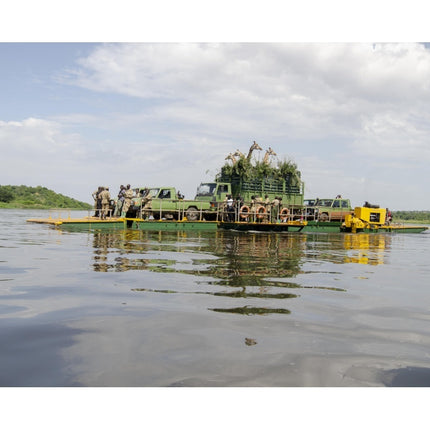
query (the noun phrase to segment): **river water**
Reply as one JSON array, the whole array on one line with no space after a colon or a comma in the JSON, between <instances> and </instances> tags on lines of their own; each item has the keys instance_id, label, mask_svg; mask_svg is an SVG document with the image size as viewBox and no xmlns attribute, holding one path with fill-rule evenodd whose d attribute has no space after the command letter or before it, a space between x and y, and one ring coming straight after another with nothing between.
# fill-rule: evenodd
<instances>
[{"instance_id":1,"label":"river water","mask_svg":"<svg viewBox=\"0 0 430 430\"><path fill-rule=\"evenodd\" d=\"M146 232L130 230L105 232L65 232L46 225L27 223L27 218L47 218L47 211L4 210L0 211L0 386L7 387L89 387L192 387L297 387L430 386L430 234L348 234L200 232Z\"/></svg>"}]
</instances>

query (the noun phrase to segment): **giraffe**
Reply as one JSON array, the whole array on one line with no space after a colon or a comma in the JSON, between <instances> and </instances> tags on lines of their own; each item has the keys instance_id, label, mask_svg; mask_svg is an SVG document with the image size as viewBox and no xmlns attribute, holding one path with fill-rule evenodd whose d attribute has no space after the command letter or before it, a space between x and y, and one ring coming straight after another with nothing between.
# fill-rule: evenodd
<instances>
[{"instance_id":1,"label":"giraffe","mask_svg":"<svg viewBox=\"0 0 430 430\"><path fill-rule=\"evenodd\" d=\"M252 146L250 148L247 156L247 160L249 161L251 160L252 152L255 150L262 150L262 148L254 141Z\"/></svg>"},{"instance_id":2,"label":"giraffe","mask_svg":"<svg viewBox=\"0 0 430 430\"><path fill-rule=\"evenodd\" d=\"M231 160L233 164L234 165L237 161L235 157L236 156L236 152L235 154L230 153L225 159L226 160Z\"/></svg>"},{"instance_id":3,"label":"giraffe","mask_svg":"<svg viewBox=\"0 0 430 430\"><path fill-rule=\"evenodd\" d=\"M232 155L235 157L245 158L245 156L238 148Z\"/></svg>"},{"instance_id":4,"label":"giraffe","mask_svg":"<svg viewBox=\"0 0 430 430\"><path fill-rule=\"evenodd\" d=\"M264 154L263 164L269 164L269 157L272 156L277 156L277 154L273 151L271 147L270 146L268 150L266 150L265 156Z\"/></svg>"}]
</instances>

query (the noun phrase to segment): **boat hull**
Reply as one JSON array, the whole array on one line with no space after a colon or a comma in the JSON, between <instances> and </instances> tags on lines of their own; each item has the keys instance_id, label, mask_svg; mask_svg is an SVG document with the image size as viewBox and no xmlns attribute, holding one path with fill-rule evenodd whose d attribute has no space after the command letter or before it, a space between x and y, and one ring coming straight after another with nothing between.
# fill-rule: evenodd
<instances>
[{"instance_id":1,"label":"boat hull","mask_svg":"<svg viewBox=\"0 0 430 430\"><path fill-rule=\"evenodd\" d=\"M126 222L128 228L131 228L146 231L217 231L217 221L173 221L159 220L161 221L153 220L127 219Z\"/></svg>"},{"instance_id":2,"label":"boat hull","mask_svg":"<svg viewBox=\"0 0 430 430\"><path fill-rule=\"evenodd\" d=\"M309 221L306 223L295 222L285 223L260 223L209 221L191 221L149 220L126 218L119 218L103 220L92 217L79 218L53 219L49 218L43 219L28 219L27 222L51 225L69 231L75 231L124 229L128 228L146 231L216 231L217 229L252 232L272 232L276 233L289 232L314 233L421 233L429 229L427 226L412 226L400 224L395 224L354 230L343 227L340 222L325 222Z\"/></svg>"},{"instance_id":3,"label":"boat hull","mask_svg":"<svg viewBox=\"0 0 430 430\"><path fill-rule=\"evenodd\" d=\"M235 222L218 222L218 228L226 230L243 231L271 232L298 232L303 231L305 225L293 225L286 223L257 223Z\"/></svg>"}]
</instances>

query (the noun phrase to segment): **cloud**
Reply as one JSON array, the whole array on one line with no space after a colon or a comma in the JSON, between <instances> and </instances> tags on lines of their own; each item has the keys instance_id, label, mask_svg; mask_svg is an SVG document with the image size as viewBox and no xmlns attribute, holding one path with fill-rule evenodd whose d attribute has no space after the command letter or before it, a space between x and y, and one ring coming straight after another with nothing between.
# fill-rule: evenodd
<instances>
[{"instance_id":1,"label":"cloud","mask_svg":"<svg viewBox=\"0 0 430 430\"><path fill-rule=\"evenodd\" d=\"M311 195L350 194L360 200L368 192L395 208L398 190L407 191L400 178L413 169L422 168L415 176L420 178L402 204L412 206L426 191L423 184L430 179L426 169L430 158L428 146L430 87L430 53L423 44L364 44L232 43L218 44L132 43L97 45L94 50L56 78L58 84L83 89L88 100L98 99L90 114L77 109L56 117L20 120L15 123L0 123L0 146L14 140L36 158L43 153L41 164L61 160L69 177L79 178L81 190L91 190L101 182L116 186L127 181L136 185L176 185L191 198L199 181L212 179L228 153L239 147L245 153L254 139L265 149L271 146L278 154L278 158L291 158L297 163ZM21 153L8 147L17 160ZM430 209L429 199L419 203Z\"/></svg>"},{"instance_id":2,"label":"cloud","mask_svg":"<svg viewBox=\"0 0 430 430\"><path fill-rule=\"evenodd\" d=\"M408 108L419 118L423 116L419 103L428 103L430 99L430 54L422 44L182 44L108 44L97 47L93 53L79 61L80 68L69 72L68 83L99 92L125 95L147 101L151 106L144 112L161 121L170 121L195 128L205 128L209 131L224 129L226 134L252 132L254 127L268 133L304 139L320 136L345 135L362 132L362 119L390 110L394 116Z\"/></svg>"}]
</instances>

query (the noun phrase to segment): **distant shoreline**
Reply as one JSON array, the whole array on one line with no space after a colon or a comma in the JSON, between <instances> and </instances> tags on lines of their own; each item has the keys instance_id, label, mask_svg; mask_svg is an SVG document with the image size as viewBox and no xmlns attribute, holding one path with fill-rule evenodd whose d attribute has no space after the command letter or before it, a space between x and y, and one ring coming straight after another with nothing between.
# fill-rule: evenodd
<instances>
[{"instance_id":1,"label":"distant shoreline","mask_svg":"<svg viewBox=\"0 0 430 430\"><path fill-rule=\"evenodd\" d=\"M58 208L82 210L91 210L94 206L88 203L79 201L73 198L57 193L42 186L33 187L22 185L0 185L0 208L15 209L58 209Z\"/></svg>"},{"instance_id":2,"label":"distant shoreline","mask_svg":"<svg viewBox=\"0 0 430 430\"><path fill-rule=\"evenodd\" d=\"M33 210L67 210L84 211L93 210L94 208L92 205L91 206L90 204L88 208L76 207L53 207L41 205L17 205L4 203L0 203L0 209L12 209Z\"/></svg>"}]
</instances>

